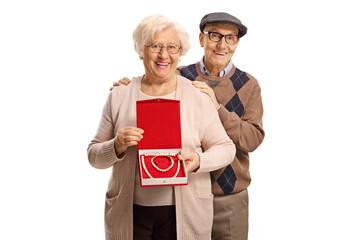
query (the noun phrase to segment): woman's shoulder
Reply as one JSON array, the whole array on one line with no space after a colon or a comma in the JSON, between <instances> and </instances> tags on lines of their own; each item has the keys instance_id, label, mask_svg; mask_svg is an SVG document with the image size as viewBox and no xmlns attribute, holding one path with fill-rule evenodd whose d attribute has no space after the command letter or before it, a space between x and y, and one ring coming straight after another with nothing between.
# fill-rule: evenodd
<instances>
[{"instance_id":1,"label":"woman's shoulder","mask_svg":"<svg viewBox=\"0 0 360 240\"><path fill-rule=\"evenodd\" d=\"M193 94L198 97L203 98L205 96L209 96L206 94L201 92L200 89L195 87L192 83L193 81L188 79L184 77L179 75L179 79L181 82L183 90L185 94Z\"/></svg>"},{"instance_id":2,"label":"woman's shoulder","mask_svg":"<svg viewBox=\"0 0 360 240\"><path fill-rule=\"evenodd\" d=\"M137 77L132 79L130 83L127 85L122 85L114 87L110 92L107 100L108 104L110 104L112 108L117 109L123 104L127 104L136 98L135 89L140 89L139 84L140 86L141 77Z\"/></svg>"},{"instance_id":3,"label":"woman's shoulder","mask_svg":"<svg viewBox=\"0 0 360 240\"><path fill-rule=\"evenodd\" d=\"M182 101L187 101L191 102L192 105L196 104L200 107L202 108L213 107L213 103L212 103L210 98L207 94L200 91L200 89L195 87L192 83L192 81L184 77L180 76L179 80L181 81L182 87L182 92L183 98L182 96Z\"/></svg>"},{"instance_id":4,"label":"woman's shoulder","mask_svg":"<svg viewBox=\"0 0 360 240\"><path fill-rule=\"evenodd\" d=\"M113 88L110 94L112 94L114 96L122 95L128 93L130 93L133 89L135 87L140 85L142 76L138 76L138 77L133 78L128 85L124 85L122 84Z\"/></svg>"}]
</instances>

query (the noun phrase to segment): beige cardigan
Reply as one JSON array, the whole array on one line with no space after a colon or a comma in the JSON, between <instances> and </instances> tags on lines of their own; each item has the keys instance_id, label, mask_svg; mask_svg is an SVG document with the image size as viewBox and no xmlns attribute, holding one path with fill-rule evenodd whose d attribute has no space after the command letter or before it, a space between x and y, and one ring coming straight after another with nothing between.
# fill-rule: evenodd
<instances>
[{"instance_id":1,"label":"beige cardigan","mask_svg":"<svg viewBox=\"0 0 360 240\"><path fill-rule=\"evenodd\" d=\"M200 167L196 173L190 173L188 179L188 185L174 187L176 208L177 234L177 240L194 239L209 240L211 236L211 230L213 218L213 196L211 188L210 172L225 166L233 161L235 154L235 148L225 131L219 119L218 114L209 97L194 87L189 80L178 75L175 99L180 100L182 137L182 153L198 152L200 156ZM133 236L133 216L132 212L137 155L137 147L130 147L122 159L117 158L114 147L114 139L118 129L129 126L136 126L136 102L139 98L141 77L137 77L127 86L116 87L110 94L104 107L102 117L96 135L89 145L88 150L88 158L91 165L96 168L107 168L112 167L112 172L106 196L105 211L105 231L107 240L131 240Z\"/></svg>"}]
</instances>

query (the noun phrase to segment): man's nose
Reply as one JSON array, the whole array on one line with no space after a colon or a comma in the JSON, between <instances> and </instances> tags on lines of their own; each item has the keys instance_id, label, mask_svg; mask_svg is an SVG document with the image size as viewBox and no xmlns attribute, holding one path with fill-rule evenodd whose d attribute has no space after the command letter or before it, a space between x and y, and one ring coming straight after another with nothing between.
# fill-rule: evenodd
<instances>
[{"instance_id":1,"label":"man's nose","mask_svg":"<svg viewBox=\"0 0 360 240\"><path fill-rule=\"evenodd\" d=\"M220 41L218 42L218 46L223 47L225 47L226 43L227 44L225 40L225 37L222 37Z\"/></svg>"}]
</instances>

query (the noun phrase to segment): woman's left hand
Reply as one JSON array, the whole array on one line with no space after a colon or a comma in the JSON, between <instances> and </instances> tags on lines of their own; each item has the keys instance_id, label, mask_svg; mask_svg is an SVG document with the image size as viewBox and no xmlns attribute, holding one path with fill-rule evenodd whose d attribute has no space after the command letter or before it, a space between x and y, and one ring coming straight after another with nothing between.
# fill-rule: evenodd
<instances>
[{"instance_id":1,"label":"woman's left hand","mask_svg":"<svg viewBox=\"0 0 360 240\"><path fill-rule=\"evenodd\" d=\"M199 168L200 164L200 157L198 153L194 152L193 153L178 155L178 159L181 160L183 160L185 163L186 169L188 173L193 172L194 172Z\"/></svg>"},{"instance_id":2,"label":"woman's left hand","mask_svg":"<svg viewBox=\"0 0 360 240\"><path fill-rule=\"evenodd\" d=\"M195 87L199 88L201 92L205 93L210 97L216 108L220 107L219 106L219 104L216 98L215 94L213 90L207 83L199 81L193 81L192 83Z\"/></svg>"}]
</instances>

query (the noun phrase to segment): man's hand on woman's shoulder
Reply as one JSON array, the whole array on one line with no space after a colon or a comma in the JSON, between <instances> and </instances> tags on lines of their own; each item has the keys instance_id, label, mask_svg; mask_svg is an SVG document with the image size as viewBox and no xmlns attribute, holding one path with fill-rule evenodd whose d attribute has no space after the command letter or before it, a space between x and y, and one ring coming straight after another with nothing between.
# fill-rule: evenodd
<instances>
[{"instance_id":1,"label":"man's hand on woman's shoulder","mask_svg":"<svg viewBox=\"0 0 360 240\"><path fill-rule=\"evenodd\" d=\"M126 85L125 86L129 84L131 81L129 78L125 77L122 78L116 82L114 82L112 88L111 86L110 91L113 90L114 87L122 85Z\"/></svg>"}]
</instances>

